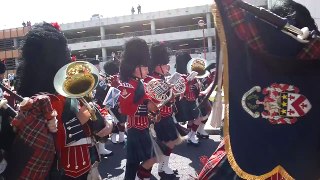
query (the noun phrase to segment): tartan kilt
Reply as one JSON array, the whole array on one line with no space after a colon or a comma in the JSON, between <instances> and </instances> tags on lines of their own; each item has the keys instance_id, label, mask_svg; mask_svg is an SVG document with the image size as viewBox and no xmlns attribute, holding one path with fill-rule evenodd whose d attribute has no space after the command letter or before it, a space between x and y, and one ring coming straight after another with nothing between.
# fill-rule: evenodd
<instances>
[{"instance_id":1,"label":"tartan kilt","mask_svg":"<svg viewBox=\"0 0 320 180\"><path fill-rule=\"evenodd\" d=\"M165 141L163 142L173 141L177 139L178 138L177 131L174 121L172 116L167 116L169 117L162 118L159 122L154 124L154 128L156 132L156 135L159 141Z\"/></svg>"},{"instance_id":2,"label":"tartan kilt","mask_svg":"<svg viewBox=\"0 0 320 180\"><path fill-rule=\"evenodd\" d=\"M125 115L120 114L118 110L119 108L119 106L114 107L116 108L112 108L110 109L112 112L116 117L120 124L121 123L125 123L127 119L127 116Z\"/></svg>"},{"instance_id":3,"label":"tartan kilt","mask_svg":"<svg viewBox=\"0 0 320 180\"><path fill-rule=\"evenodd\" d=\"M199 117L200 116L200 112L199 108L195 108L197 107L196 101L187 101L186 98L185 98L180 99L182 100L176 101L177 112L175 115L177 122L184 122L193 120Z\"/></svg>"},{"instance_id":4,"label":"tartan kilt","mask_svg":"<svg viewBox=\"0 0 320 180\"><path fill-rule=\"evenodd\" d=\"M211 113L212 105L212 104L208 99L204 101L203 103L199 108L201 113L201 117L202 115L203 117L208 115Z\"/></svg>"},{"instance_id":5,"label":"tartan kilt","mask_svg":"<svg viewBox=\"0 0 320 180\"><path fill-rule=\"evenodd\" d=\"M134 164L136 164L147 160L153 157L154 155L153 151L151 138L149 134L149 130L148 128L141 130L134 128L129 128L127 132L126 150L127 154L127 163Z\"/></svg>"}]
</instances>

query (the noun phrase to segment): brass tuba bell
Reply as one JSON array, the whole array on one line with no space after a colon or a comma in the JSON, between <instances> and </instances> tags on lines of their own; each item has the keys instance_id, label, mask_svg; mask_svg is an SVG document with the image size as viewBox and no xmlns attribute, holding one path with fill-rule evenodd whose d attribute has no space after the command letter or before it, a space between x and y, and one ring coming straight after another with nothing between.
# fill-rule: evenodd
<instances>
[{"instance_id":1,"label":"brass tuba bell","mask_svg":"<svg viewBox=\"0 0 320 180\"><path fill-rule=\"evenodd\" d=\"M196 78L203 78L207 77L210 73L210 72L206 70L206 68L208 65L207 60L202 58L193 58L188 62L187 66L187 70L189 74L193 71L197 72Z\"/></svg>"},{"instance_id":2,"label":"brass tuba bell","mask_svg":"<svg viewBox=\"0 0 320 180\"><path fill-rule=\"evenodd\" d=\"M61 68L59 70L56 74L54 78L54 88L59 94L68 98L77 98L85 105L86 105L92 117L91 118L92 120L96 120L95 111L88 103L83 97L88 95L95 89L98 84L99 71L95 66L88 62L84 61L76 61L67 64Z\"/></svg>"}]
</instances>

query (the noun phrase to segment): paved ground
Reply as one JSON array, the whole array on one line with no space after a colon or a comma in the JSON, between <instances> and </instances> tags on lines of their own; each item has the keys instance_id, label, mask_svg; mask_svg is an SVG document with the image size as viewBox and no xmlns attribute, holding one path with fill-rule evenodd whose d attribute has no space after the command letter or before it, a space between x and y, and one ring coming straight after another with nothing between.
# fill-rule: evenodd
<instances>
[{"instance_id":1,"label":"paved ground","mask_svg":"<svg viewBox=\"0 0 320 180\"><path fill-rule=\"evenodd\" d=\"M174 151L170 160L170 166L173 167L179 171L179 179L183 180L187 180L192 179L191 176L195 176L200 171L202 167L199 158L204 155L210 157L213 152L216 148L220 141L220 136L216 135L210 135L210 138L206 140L201 140L201 143L199 147L190 146L185 142L176 147ZM114 152L114 156L102 160L100 164L99 169L101 175L104 179L117 180L122 180L124 177L124 173L126 161L125 156L125 151L124 146L118 144L114 145L109 142L106 147ZM153 168L152 172L153 176L151 180L160 179L157 173L157 163Z\"/></svg>"}]
</instances>

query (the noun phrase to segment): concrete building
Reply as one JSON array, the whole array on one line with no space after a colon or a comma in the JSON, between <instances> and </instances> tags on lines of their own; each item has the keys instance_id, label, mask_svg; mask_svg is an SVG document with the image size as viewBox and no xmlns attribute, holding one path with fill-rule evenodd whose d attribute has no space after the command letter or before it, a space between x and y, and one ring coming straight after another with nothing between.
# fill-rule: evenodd
<instances>
[{"instance_id":1,"label":"concrete building","mask_svg":"<svg viewBox=\"0 0 320 180\"><path fill-rule=\"evenodd\" d=\"M20 57L20 52L19 48L21 45L26 34L30 29L30 27L20 27L18 28L14 28L10 29L0 30L0 60L5 60L6 66L10 73L14 73L16 66Z\"/></svg>"},{"instance_id":2,"label":"concrete building","mask_svg":"<svg viewBox=\"0 0 320 180\"><path fill-rule=\"evenodd\" d=\"M73 55L77 56L77 59L83 59L87 60L98 57L102 62L112 58L112 54L119 55L126 40L132 37L136 36L145 40L150 44L156 41L161 41L166 42L173 53L178 50L182 49L190 52L194 56L206 57L208 60L215 61L215 30L213 24L213 19L210 5L205 5L201 6L191 7L146 13L122 16L106 18L102 18L97 16L88 21L77 22L65 24L61 24L61 28L68 39L68 43ZM199 20L204 22L203 27L198 24ZM171 63L173 66L175 59L173 55Z\"/></svg>"},{"instance_id":3,"label":"concrete building","mask_svg":"<svg viewBox=\"0 0 320 180\"><path fill-rule=\"evenodd\" d=\"M167 43L172 51L173 55L175 51L182 50L190 52L193 57L199 56L204 57L211 62L215 62L215 32L211 10L211 5L204 5L200 6L190 7L162 11L138 14L114 17L104 18L98 15L95 15L88 21L77 22L60 25L63 31L68 39L69 47L74 55L79 59L87 60L97 58L103 61L113 58L112 55L119 55L126 40L134 36L140 37L150 43L157 41L163 41ZM248 2L261 6L266 6L266 0L251 0ZM175 57L171 56L171 65L175 64ZM199 23L200 19L205 23L202 27Z\"/></svg>"},{"instance_id":4,"label":"concrete building","mask_svg":"<svg viewBox=\"0 0 320 180\"><path fill-rule=\"evenodd\" d=\"M189 7L169 10L146 13L122 16L104 18L98 14L93 15L90 21L73 22L65 24L61 24L61 28L68 40L69 47L72 54L76 56L78 60L85 60L98 59L101 61L106 61L109 59L118 57L126 40L132 37L136 36L146 40L150 44L156 41L162 41L166 42L171 50L172 55L175 51L182 50L190 52L193 57L197 56L206 57L210 62L215 62L215 32L211 10L211 5L203 5L201 6ZM5 59L13 65L8 66L13 70L18 62L19 56L19 51L18 49L23 41L23 37L28 31L29 27L21 28L23 27L0 31L0 60ZM249 0L251 4L267 7L267 0ZM173 55L171 58L171 65L175 64L175 59ZM203 23L199 23L200 19Z\"/></svg>"}]
</instances>

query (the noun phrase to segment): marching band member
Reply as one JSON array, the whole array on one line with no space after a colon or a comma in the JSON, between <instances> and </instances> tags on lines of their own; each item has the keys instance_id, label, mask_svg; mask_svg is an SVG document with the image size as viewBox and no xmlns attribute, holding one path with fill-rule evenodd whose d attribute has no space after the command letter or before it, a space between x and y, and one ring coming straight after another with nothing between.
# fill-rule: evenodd
<instances>
[{"instance_id":1,"label":"marching band member","mask_svg":"<svg viewBox=\"0 0 320 180\"><path fill-rule=\"evenodd\" d=\"M173 114L174 96L173 99L160 109L160 113L161 117L159 122L155 123L154 127L156 132L157 138L169 147L161 158L158 167L158 172L160 177L164 179L172 179L176 177L177 171L172 170L169 166L169 161L170 155L175 146L177 142L178 138L176 127L172 116ZM147 83L153 79L160 79L165 80L165 76L169 73L170 68L169 64L169 55L166 46L162 43L157 42L153 43L150 49L151 57L150 68L151 72L149 76L145 79L145 83ZM157 100L152 99L154 102L159 103Z\"/></svg>"},{"instance_id":2,"label":"marching band member","mask_svg":"<svg viewBox=\"0 0 320 180\"><path fill-rule=\"evenodd\" d=\"M2 60L0 63L0 82L9 89L12 89L11 83L10 82L9 77L7 78L9 79L4 79L6 70L6 68L5 64ZM5 91L3 92L4 97L7 99L8 103L11 107L15 107L15 98L9 94ZM9 76L9 75L11 74L7 75Z\"/></svg>"},{"instance_id":3,"label":"marching band member","mask_svg":"<svg viewBox=\"0 0 320 180\"><path fill-rule=\"evenodd\" d=\"M4 78L5 76L6 66L5 65L1 60L0 65L0 81L1 83Z\"/></svg>"},{"instance_id":4,"label":"marching band member","mask_svg":"<svg viewBox=\"0 0 320 180\"><path fill-rule=\"evenodd\" d=\"M202 103L204 104L198 108L200 108L201 115L203 120L201 122L197 130L197 136L198 138L207 139L209 138L209 134L204 130L205 124L207 123L212 107L212 105L210 101L209 100L205 100L206 101ZM213 83L215 75L214 70L212 73L211 70L216 66L213 63L211 64L205 68L205 72L206 71L210 72L209 75L201 79L200 80L201 84L200 89L201 91L198 100L199 103L205 99L204 98L205 94L201 93L203 92Z\"/></svg>"},{"instance_id":5,"label":"marching band member","mask_svg":"<svg viewBox=\"0 0 320 180\"><path fill-rule=\"evenodd\" d=\"M69 53L57 53L61 48L65 52L67 48L66 40L60 31L58 31L52 24L44 23L45 24L36 26L26 35L26 39L22 51L22 56L24 60L19 65L17 73L19 81L17 91L24 97L35 97L28 100L22 101L19 112L12 122L17 131L17 135L14 141L8 160L8 164L7 179L45 179L50 169L54 159L55 153L55 149L53 135L57 130L56 123L56 112L51 105L49 97L44 95L36 95L42 92L54 93L53 83L48 83L53 81L54 73L49 73L63 65L64 57L68 57ZM61 60L59 65L57 59Z\"/></svg>"},{"instance_id":6,"label":"marching band member","mask_svg":"<svg viewBox=\"0 0 320 180\"><path fill-rule=\"evenodd\" d=\"M144 40L137 38L133 38L125 43L124 52L120 66L120 79L122 82L118 88L121 92L119 99L119 105L121 113L127 116L127 134L127 160L125 176L125 180L142 179L149 179L151 175L151 170L154 163L156 163L152 147L152 141L149 132L149 126L148 111L154 112L158 111L157 107L150 100L144 89L144 85L142 81L148 74L148 65L150 60L150 56L148 46Z\"/></svg>"},{"instance_id":7,"label":"marching band member","mask_svg":"<svg viewBox=\"0 0 320 180\"><path fill-rule=\"evenodd\" d=\"M41 92L51 93L49 95L52 107L56 111L57 125L57 130L55 136L55 143L57 160L57 164L53 165L50 173L47 179L81 179L86 180L91 167L89 147L91 146L91 130L87 122L90 118L90 114L85 106L80 107L77 99L66 98L60 95L53 95L57 93L53 84L54 77L60 68L70 62L70 53L67 46L67 41L60 29L58 24L52 24L45 23L34 26L32 30L28 32L24 46L22 55L24 60L19 66L20 70L18 75L19 79L17 91L20 95L30 97ZM36 170L38 170L30 168L31 172ZM44 179L42 178L30 178L33 179ZM48 148L48 153L51 152Z\"/></svg>"},{"instance_id":8,"label":"marching band member","mask_svg":"<svg viewBox=\"0 0 320 180\"><path fill-rule=\"evenodd\" d=\"M6 168L8 164L7 163L7 154L11 152L12 142L14 141L15 137L15 133L12 126L11 127L10 120L13 119L11 118L6 110L7 101L3 96L2 90L0 88L1 94L0 100L1 98L0 105L0 141L1 139L0 146L0 179L6 177Z\"/></svg>"},{"instance_id":9,"label":"marching band member","mask_svg":"<svg viewBox=\"0 0 320 180\"><path fill-rule=\"evenodd\" d=\"M94 100L99 106L99 107L103 109L103 107L102 103L107 93L106 88L105 90L106 86L105 80L101 77L99 77L99 81L98 85L95 90L94 96ZM97 143L98 147L99 154L102 156L112 156L113 154L113 152L107 149L106 150L105 144L107 140L107 138L100 138ZM100 62L97 60L93 60L89 62L92 64L100 71Z\"/></svg>"},{"instance_id":10,"label":"marching band member","mask_svg":"<svg viewBox=\"0 0 320 180\"><path fill-rule=\"evenodd\" d=\"M110 110L115 117L113 117L113 119L116 125L113 132L112 131L111 139L112 143L116 144L117 142L117 133L119 136L118 141L120 144L124 144L125 140L125 130L126 116L125 116L121 114L120 115L118 103L115 107L110 109ZM118 87L119 83L119 61L115 60L110 60L105 63L103 67L106 75L109 80L108 85L106 91L108 91L110 87Z\"/></svg>"},{"instance_id":11,"label":"marching band member","mask_svg":"<svg viewBox=\"0 0 320 180\"><path fill-rule=\"evenodd\" d=\"M200 85L197 79L187 79L188 74L187 69L187 65L190 60L191 60L191 55L186 52L178 52L176 56L176 71L179 73L184 75L183 77L187 80L186 89L183 98L176 102L177 110L176 117L177 121L181 122L185 122L188 121L188 125L187 126L190 131L188 135L188 139L187 141L188 143L196 146L199 145L199 140L196 136L196 132L200 123L201 123L202 119L199 108L195 108L197 107L196 101L199 95L200 91Z\"/></svg>"}]
</instances>

